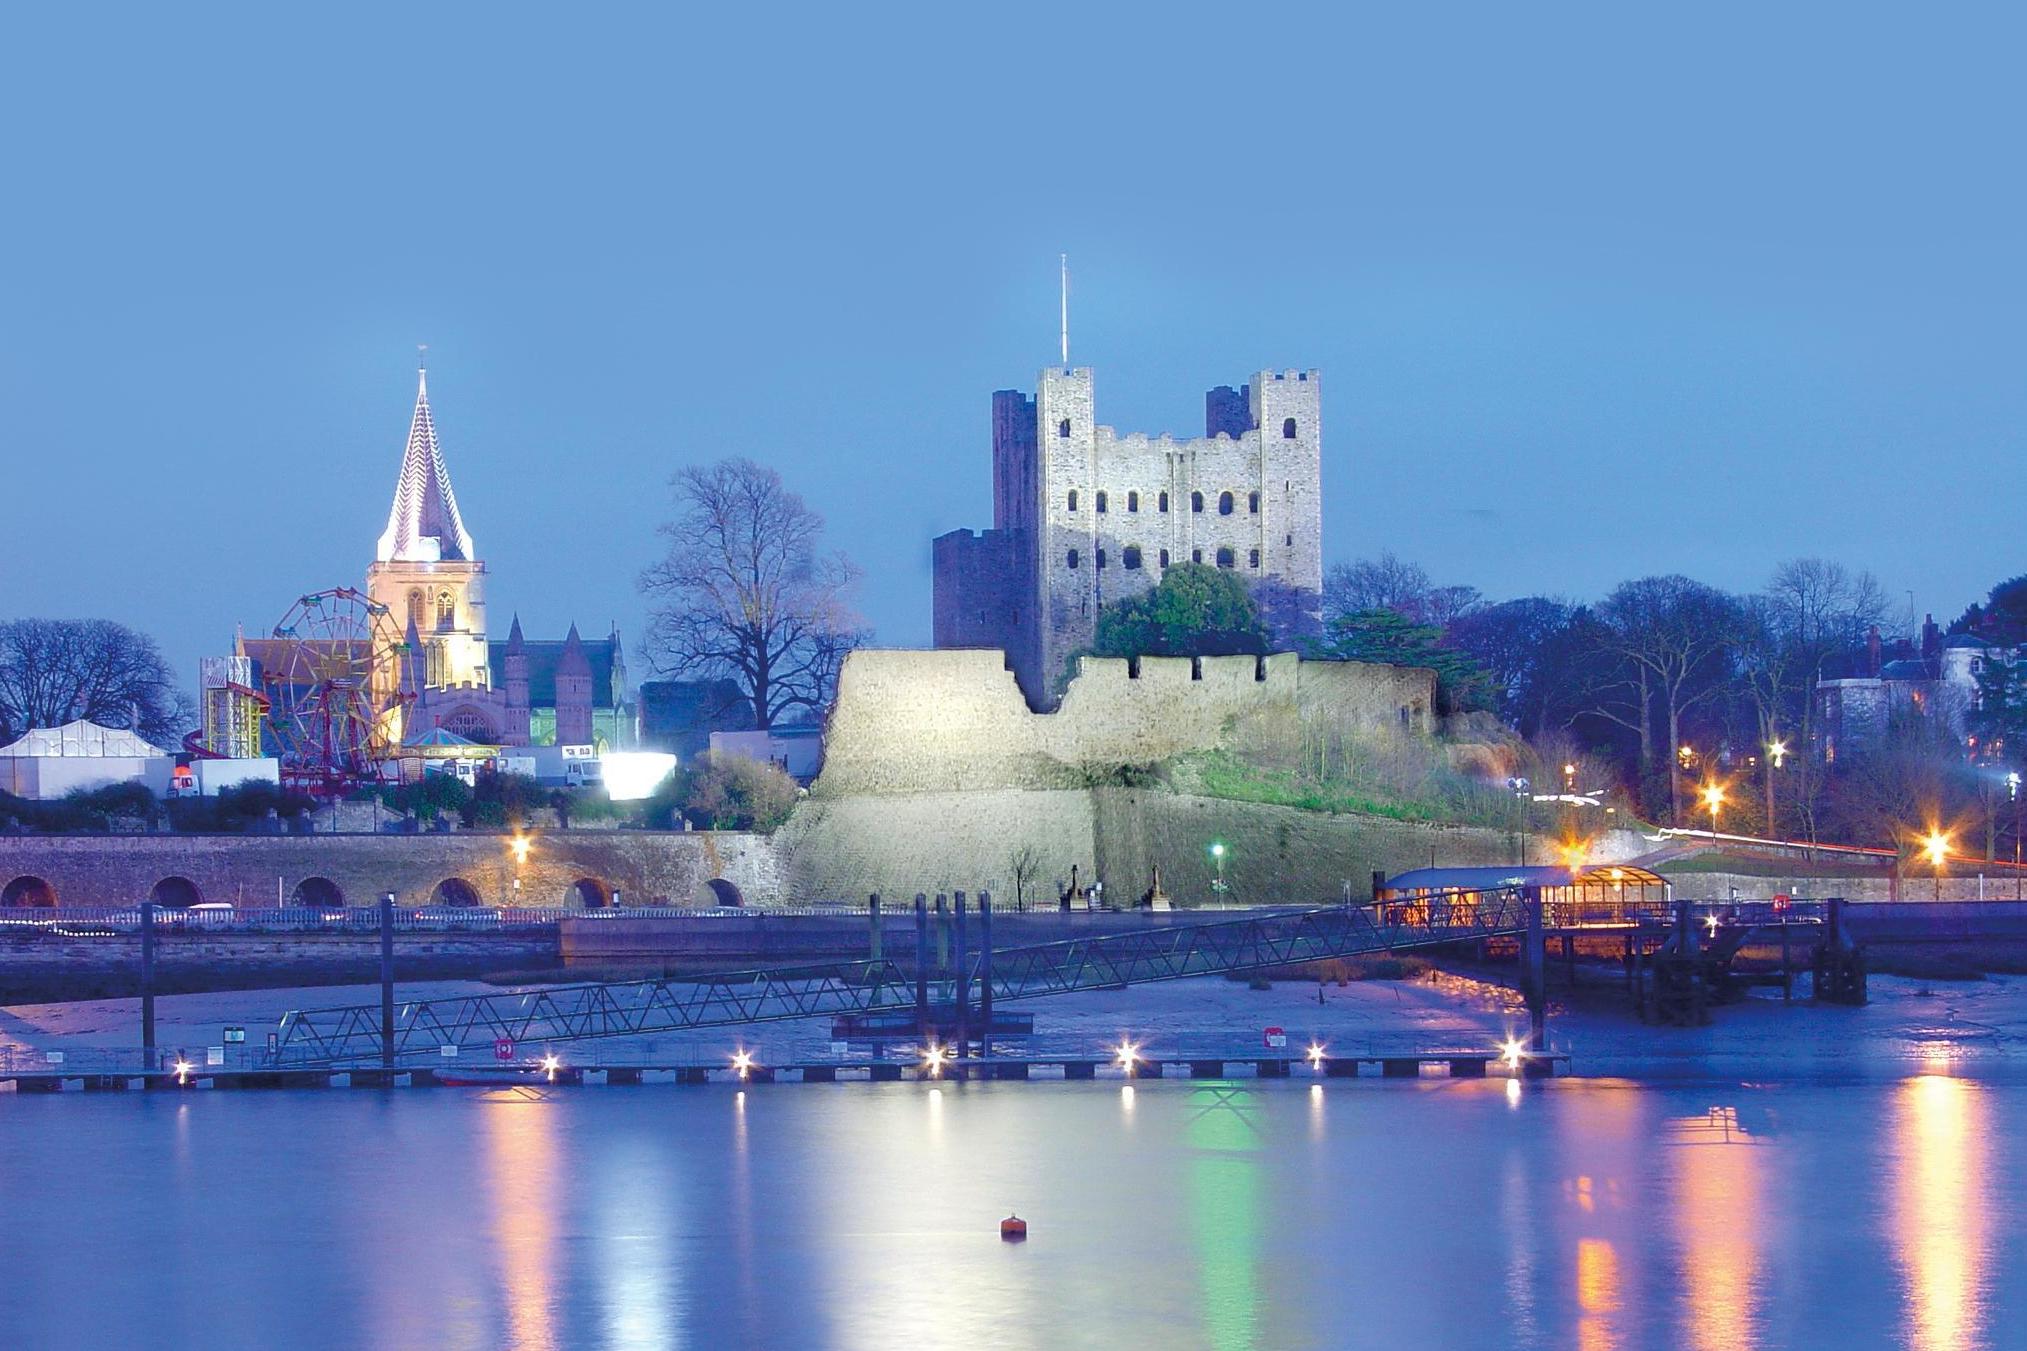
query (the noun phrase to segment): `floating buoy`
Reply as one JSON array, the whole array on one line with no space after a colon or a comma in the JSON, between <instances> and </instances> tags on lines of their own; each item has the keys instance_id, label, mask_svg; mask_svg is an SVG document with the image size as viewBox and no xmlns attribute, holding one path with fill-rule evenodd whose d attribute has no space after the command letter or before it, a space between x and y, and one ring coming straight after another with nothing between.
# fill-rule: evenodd
<instances>
[{"instance_id":1,"label":"floating buoy","mask_svg":"<svg viewBox=\"0 0 2027 1351\"><path fill-rule=\"evenodd\" d=\"M1000 1223L1000 1235L1004 1241L1024 1241L1027 1236L1027 1222L1016 1215L1011 1215Z\"/></svg>"}]
</instances>

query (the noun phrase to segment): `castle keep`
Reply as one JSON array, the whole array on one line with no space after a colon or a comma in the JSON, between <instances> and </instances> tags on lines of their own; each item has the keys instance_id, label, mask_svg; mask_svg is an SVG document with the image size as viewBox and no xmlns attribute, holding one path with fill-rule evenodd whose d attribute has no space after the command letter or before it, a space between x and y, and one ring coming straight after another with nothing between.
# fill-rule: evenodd
<instances>
[{"instance_id":1,"label":"castle keep","mask_svg":"<svg viewBox=\"0 0 2027 1351\"><path fill-rule=\"evenodd\" d=\"M1189 561L1229 568L1287 598L1275 607L1313 615L1321 590L1320 375L1315 371L1262 372L1237 390L1224 385L1207 393L1205 437L1190 439L1122 433L1096 423L1092 372L1088 367L1043 370L1035 397L1003 390L992 396L994 527L981 533L957 530L934 541L934 642L937 647L1002 649L1031 705L1046 708L1072 654L1092 644L1099 608L1151 588L1166 568Z\"/></svg>"}]
</instances>

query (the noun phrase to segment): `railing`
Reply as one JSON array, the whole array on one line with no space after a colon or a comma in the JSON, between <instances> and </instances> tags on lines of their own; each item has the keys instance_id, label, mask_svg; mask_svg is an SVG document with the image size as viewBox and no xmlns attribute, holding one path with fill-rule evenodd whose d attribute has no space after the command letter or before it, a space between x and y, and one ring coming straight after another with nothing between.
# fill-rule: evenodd
<instances>
[{"instance_id":1,"label":"railing","mask_svg":"<svg viewBox=\"0 0 2027 1351\"><path fill-rule=\"evenodd\" d=\"M666 979L563 986L530 991L407 1002L396 1009L391 1049L396 1058L435 1055L445 1046L562 1042L788 1019L909 1009L917 1002L917 981L970 986L989 978L992 997L1000 1001L1290 964L1520 932L1527 924L1527 901L1518 890L1480 894L1476 904L1436 914L1404 915L1397 906L1339 907L1201 924L1172 925L1036 945L999 948L989 957L971 951L962 970L920 971L890 959L825 963ZM381 1008L376 1004L289 1012L278 1030L277 1064L310 1066L369 1062L382 1054Z\"/></svg>"}]
</instances>

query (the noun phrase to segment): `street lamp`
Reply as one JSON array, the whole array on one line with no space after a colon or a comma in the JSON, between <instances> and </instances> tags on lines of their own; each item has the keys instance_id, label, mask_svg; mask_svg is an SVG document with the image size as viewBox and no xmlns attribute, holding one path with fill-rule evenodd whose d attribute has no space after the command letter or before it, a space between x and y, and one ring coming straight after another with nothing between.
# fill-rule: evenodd
<instances>
[{"instance_id":1,"label":"street lamp","mask_svg":"<svg viewBox=\"0 0 2027 1351\"><path fill-rule=\"evenodd\" d=\"M1935 883L1934 899L1940 902L1940 882L1947 860L1951 842L1949 834L1936 830L1932 830L1922 839L1923 850L1933 867Z\"/></svg>"},{"instance_id":2,"label":"street lamp","mask_svg":"<svg viewBox=\"0 0 2027 1351\"><path fill-rule=\"evenodd\" d=\"M1722 785L1710 783L1703 786L1700 792L1701 799L1711 818L1711 832L1714 840L1718 830L1719 814L1725 799L1725 793Z\"/></svg>"},{"instance_id":3,"label":"street lamp","mask_svg":"<svg viewBox=\"0 0 2027 1351\"><path fill-rule=\"evenodd\" d=\"M1213 891L1221 896L1227 889L1224 877L1224 862L1226 847L1222 841L1215 841L1208 847L1216 867L1216 877L1212 885Z\"/></svg>"},{"instance_id":4,"label":"street lamp","mask_svg":"<svg viewBox=\"0 0 2027 1351\"><path fill-rule=\"evenodd\" d=\"M1776 809L1774 773L1782 768L1789 748L1784 740L1777 737L1766 744L1768 766L1765 778L1766 790L1766 833L1769 838L1778 839L1779 835L1776 822Z\"/></svg>"},{"instance_id":5,"label":"street lamp","mask_svg":"<svg viewBox=\"0 0 2027 1351\"><path fill-rule=\"evenodd\" d=\"M1516 840L1519 866L1526 866L1526 846L1527 828L1531 823L1524 818L1531 788L1530 780L1523 777L1512 777L1507 780L1507 786L1514 794L1516 801Z\"/></svg>"},{"instance_id":6,"label":"street lamp","mask_svg":"<svg viewBox=\"0 0 2027 1351\"><path fill-rule=\"evenodd\" d=\"M2022 776L2018 771L2011 771L2006 776L2010 802L2014 804L2015 820L2014 858L2016 902L2022 899L2021 864L2021 829L2022 823L2019 805Z\"/></svg>"}]
</instances>

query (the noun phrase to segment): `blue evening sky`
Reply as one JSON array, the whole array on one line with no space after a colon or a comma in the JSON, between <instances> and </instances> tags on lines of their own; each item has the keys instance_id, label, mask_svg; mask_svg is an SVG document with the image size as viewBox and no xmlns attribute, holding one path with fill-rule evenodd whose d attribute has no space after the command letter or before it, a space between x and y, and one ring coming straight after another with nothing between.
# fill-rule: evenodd
<instances>
[{"instance_id":1,"label":"blue evening sky","mask_svg":"<svg viewBox=\"0 0 2027 1351\"><path fill-rule=\"evenodd\" d=\"M1 615L107 616L151 630L193 682L196 656L271 625L300 592L360 581L387 510L412 398L415 344L430 344L432 402L466 520L488 565L496 630L641 629L634 575L654 554L673 469L735 453L775 464L866 571L861 608L884 644L928 642L932 535L990 522L988 397L1055 359L1057 252L1073 264L1073 360L1096 367L1100 420L1125 429L1200 434L1203 390L1267 366L1323 369L1327 559L1390 549L1491 595L1597 595L1625 576L1672 570L1750 589L1782 558L1816 553L1875 570L1898 601L1945 616L2027 565L2020 542L2021 424L2027 408L2019 23L1963 7L1294 6L718 7L509 6L16 8L0 48Z\"/></svg>"}]
</instances>

